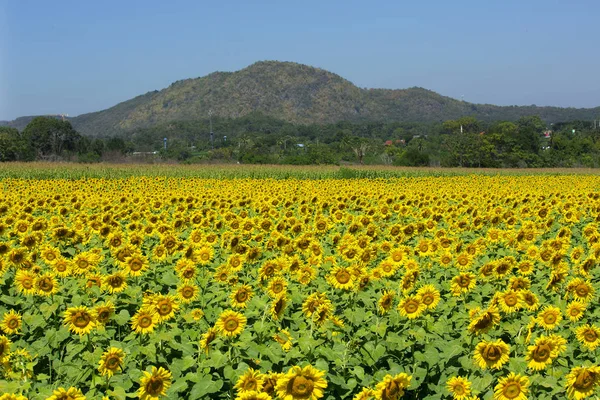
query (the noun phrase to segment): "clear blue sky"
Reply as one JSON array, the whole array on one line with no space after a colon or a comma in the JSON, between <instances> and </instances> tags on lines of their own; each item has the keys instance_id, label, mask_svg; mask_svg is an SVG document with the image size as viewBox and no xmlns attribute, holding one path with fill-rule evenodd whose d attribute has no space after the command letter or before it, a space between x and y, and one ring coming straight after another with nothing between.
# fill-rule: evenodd
<instances>
[{"instance_id":1,"label":"clear blue sky","mask_svg":"<svg viewBox=\"0 0 600 400\"><path fill-rule=\"evenodd\" d=\"M0 0L0 119L12 119L18 116L51 113L67 113L72 116L105 108L151 90L164 88L175 80L203 76L214 71L235 71L260 60L294 61L323 68L336 73L362 87L402 88L420 86L453 97L479 103L589 107L600 105L600 0L494 0L326 1L150 1L94 1Z\"/></svg>"}]
</instances>

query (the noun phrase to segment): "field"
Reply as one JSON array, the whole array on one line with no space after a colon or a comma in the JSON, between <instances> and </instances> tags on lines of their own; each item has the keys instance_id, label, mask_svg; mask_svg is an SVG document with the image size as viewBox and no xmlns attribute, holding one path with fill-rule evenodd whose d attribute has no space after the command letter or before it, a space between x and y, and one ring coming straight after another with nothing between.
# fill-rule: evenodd
<instances>
[{"instance_id":1,"label":"field","mask_svg":"<svg viewBox=\"0 0 600 400\"><path fill-rule=\"evenodd\" d=\"M585 171L547 170L524 176L522 171L488 171L475 175L459 170L340 168L205 167L159 166L64 166L15 164L0 171L0 394L0 399L124 399L128 398L245 399L515 399L596 398L600 393L600 309L598 305L600 241L600 177Z\"/></svg>"}]
</instances>

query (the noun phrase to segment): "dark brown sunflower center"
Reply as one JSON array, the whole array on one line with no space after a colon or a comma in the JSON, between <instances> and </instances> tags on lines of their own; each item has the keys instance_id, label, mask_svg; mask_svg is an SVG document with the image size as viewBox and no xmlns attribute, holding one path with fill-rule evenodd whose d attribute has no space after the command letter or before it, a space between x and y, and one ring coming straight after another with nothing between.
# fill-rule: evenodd
<instances>
[{"instance_id":1,"label":"dark brown sunflower center","mask_svg":"<svg viewBox=\"0 0 600 400\"><path fill-rule=\"evenodd\" d=\"M162 316L168 315L172 310L173 308L171 303L167 300L162 300L158 303L157 307L158 313Z\"/></svg>"},{"instance_id":2,"label":"dark brown sunflower center","mask_svg":"<svg viewBox=\"0 0 600 400\"><path fill-rule=\"evenodd\" d=\"M313 381L302 376L298 376L289 381L288 387L288 393L292 394L293 398L301 398L299 399L309 398L313 391L314 387L314 383Z\"/></svg>"},{"instance_id":3,"label":"dark brown sunflower center","mask_svg":"<svg viewBox=\"0 0 600 400\"><path fill-rule=\"evenodd\" d=\"M279 282L278 282L274 284L273 283L272 290L275 293L280 293L284 288L283 284Z\"/></svg>"},{"instance_id":4,"label":"dark brown sunflower center","mask_svg":"<svg viewBox=\"0 0 600 400\"><path fill-rule=\"evenodd\" d=\"M594 330L589 329L587 330L586 330L583 336L586 342L594 342L598 339L598 335L597 334Z\"/></svg>"},{"instance_id":5,"label":"dark brown sunflower center","mask_svg":"<svg viewBox=\"0 0 600 400\"><path fill-rule=\"evenodd\" d=\"M162 393L164 385L164 383L161 377L151 377L145 386L145 391L149 394L156 397Z\"/></svg>"},{"instance_id":6,"label":"dark brown sunflower center","mask_svg":"<svg viewBox=\"0 0 600 400\"><path fill-rule=\"evenodd\" d=\"M86 269L89 265L88 261L83 259L82 259L78 261L77 264L80 269Z\"/></svg>"},{"instance_id":7,"label":"dark brown sunflower center","mask_svg":"<svg viewBox=\"0 0 600 400\"><path fill-rule=\"evenodd\" d=\"M153 322L151 317L147 315L143 315L139 320L139 326L143 328L147 328L151 326Z\"/></svg>"},{"instance_id":8,"label":"dark brown sunflower center","mask_svg":"<svg viewBox=\"0 0 600 400\"><path fill-rule=\"evenodd\" d=\"M108 356L105 362L105 367L110 370L115 370L119 368L120 364L120 358L116 355L112 355Z\"/></svg>"},{"instance_id":9,"label":"dark brown sunflower center","mask_svg":"<svg viewBox=\"0 0 600 400\"><path fill-rule=\"evenodd\" d=\"M591 389L595 385L596 381L596 374L586 370L584 370L578 374L577 378L573 384L573 386L576 390L581 392L585 392Z\"/></svg>"},{"instance_id":10,"label":"dark brown sunflower center","mask_svg":"<svg viewBox=\"0 0 600 400\"><path fill-rule=\"evenodd\" d=\"M195 292L193 288L188 286L186 287L184 287L181 292L183 298L188 299L193 297Z\"/></svg>"},{"instance_id":11,"label":"dark brown sunflower center","mask_svg":"<svg viewBox=\"0 0 600 400\"><path fill-rule=\"evenodd\" d=\"M119 276L116 276L109 278L109 282L110 286L114 288L118 288L122 286L123 282L123 279Z\"/></svg>"},{"instance_id":12,"label":"dark brown sunflower center","mask_svg":"<svg viewBox=\"0 0 600 400\"><path fill-rule=\"evenodd\" d=\"M31 278L27 277L28 278L23 279L21 283L22 286L26 289L31 289L33 286L33 281Z\"/></svg>"},{"instance_id":13,"label":"dark brown sunflower center","mask_svg":"<svg viewBox=\"0 0 600 400\"><path fill-rule=\"evenodd\" d=\"M106 322L108 320L110 315L110 311L106 310L102 310L98 312L98 320L102 323Z\"/></svg>"},{"instance_id":14,"label":"dark brown sunflower center","mask_svg":"<svg viewBox=\"0 0 600 400\"><path fill-rule=\"evenodd\" d=\"M454 394L458 396L461 396L465 394L466 392L465 387L461 384L459 384L454 386Z\"/></svg>"},{"instance_id":15,"label":"dark brown sunflower center","mask_svg":"<svg viewBox=\"0 0 600 400\"><path fill-rule=\"evenodd\" d=\"M413 300L410 300L406 302L404 306L405 311L409 314L412 314L416 312L419 308L419 304L417 301Z\"/></svg>"},{"instance_id":16,"label":"dark brown sunflower center","mask_svg":"<svg viewBox=\"0 0 600 400\"><path fill-rule=\"evenodd\" d=\"M555 314L553 313L546 313L543 317L544 322L549 325L553 324L556 322L557 318Z\"/></svg>"},{"instance_id":17,"label":"dark brown sunflower center","mask_svg":"<svg viewBox=\"0 0 600 400\"><path fill-rule=\"evenodd\" d=\"M426 305L430 305L433 303L435 299L433 294L429 293L425 293L422 297L422 302Z\"/></svg>"},{"instance_id":18,"label":"dark brown sunflower center","mask_svg":"<svg viewBox=\"0 0 600 400\"><path fill-rule=\"evenodd\" d=\"M246 302L249 296L248 292L246 290L242 289L237 292L235 297L237 302L241 303Z\"/></svg>"},{"instance_id":19,"label":"dark brown sunflower center","mask_svg":"<svg viewBox=\"0 0 600 400\"><path fill-rule=\"evenodd\" d=\"M537 346L536 347L533 352L532 357L536 362L544 362L550 357L552 348L547 344L542 344Z\"/></svg>"},{"instance_id":20,"label":"dark brown sunflower center","mask_svg":"<svg viewBox=\"0 0 600 400\"><path fill-rule=\"evenodd\" d=\"M458 285L463 288L468 287L468 284L469 286L471 280L470 279L468 276L459 276L458 281Z\"/></svg>"},{"instance_id":21,"label":"dark brown sunflower center","mask_svg":"<svg viewBox=\"0 0 600 400\"><path fill-rule=\"evenodd\" d=\"M129 268L133 271L138 271L143 267L143 263L138 259L132 259L129 264Z\"/></svg>"},{"instance_id":22,"label":"dark brown sunflower center","mask_svg":"<svg viewBox=\"0 0 600 400\"><path fill-rule=\"evenodd\" d=\"M41 279L38 286L40 290L44 292L51 292L54 286L53 282L51 278L46 277Z\"/></svg>"},{"instance_id":23,"label":"dark brown sunflower center","mask_svg":"<svg viewBox=\"0 0 600 400\"><path fill-rule=\"evenodd\" d=\"M485 348L483 352L483 357L487 360L491 361L495 361L499 360L502 354L501 350L497 347L493 345L490 345Z\"/></svg>"},{"instance_id":24,"label":"dark brown sunflower center","mask_svg":"<svg viewBox=\"0 0 600 400\"><path fill-rule=\"evenodd\" d=\"M343 270L339 271L335 274L335 277L338 283L343 284L345 284L349 282L350 280L350 275L347 271Z\"/></svg>"},{"instance_id":25,"label":"dark brown sunflower center","mask_svg":"<svg viewBox=\"0 0 600 400\"><path fill-rule=\"evenodd\" d=\"M576 292L579 297L586 297L589 293L589 288L588 286L584 284L581 284L577 286L575 290Z\"/></svg>"},{"instance_id":26,"label":"dark brown sunflower center","mask_svg":"<svg viewBox=\"0 0 600 400\"><path fill-rule=\"evenodd\" d=\"M9 329L13 329L13 330L18 328L19 326L19 322L17 318L11 318L7 321L6 325L7 325Z\"/></svg>"},{"instance_id":27,"label":"dark brown sunflower center","mask_svg":"<svg viewBox=\"0 0 600 400\"><path fill-rule=\"evenodd\" d=\"M90 324L91 318L90 314L84 311L77 311L73 317L73 323L76 327L81 328L83 328Z\"/></svg>"},{"instance_id":28,"label":"dark brown sunflower center","mask_svg":"<svg viewBox=\"0 0 600 400\"><path fill-rule=\"evenodd\" d=\"M391 400L395 400L400 398L404 393L403 389L396 382L392 381L392 382L388 383L384 389L382 395L382 399Z\"/></svg>"},{"instance_id":29,"label":"dark brown sunflower center","mask_svg":"<svg viewBox=\"0 0 600 400\"><path fill-rule=\"evenodd\" d=\"M238 327L239 326L239 322L234 318L230 318L228 319L227 319L224 325L224 329L227 331L231 332L235 331Z\"/></svg>"}]
</instances>

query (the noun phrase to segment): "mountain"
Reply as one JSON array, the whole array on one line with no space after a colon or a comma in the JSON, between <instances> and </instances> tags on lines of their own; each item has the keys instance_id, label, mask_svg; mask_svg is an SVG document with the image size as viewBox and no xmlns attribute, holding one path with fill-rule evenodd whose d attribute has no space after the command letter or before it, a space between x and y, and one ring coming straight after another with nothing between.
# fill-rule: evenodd
<instances>
[{"instance_id":1,"label":"mountain","mask_svg":"<svg viewBox=\"0 0 600 400\"><path fill-rule=\"evenodd\" d=\"M106 136L174 121L190 121L208 118L209 109L217 117L236 118L255 112L271 117L298 124L331 123L343 120L357 122L363 121L436 122L467 116L473 116L482 120L515 120L522 116L538 115L548 122L556 122L580 119L591 120L600 116L600 107L589 109L525 106L500 106L470 103L443 96L422 88L414 88L394 90L384 89L362 89L340 76L325 70L291 62L261 61L235 72L215 72L203 77L178 81L163 90L149 92L102 111L85 114L70 119L76 129L84 134L95 136Z\"/></svg>"}]
</instances>

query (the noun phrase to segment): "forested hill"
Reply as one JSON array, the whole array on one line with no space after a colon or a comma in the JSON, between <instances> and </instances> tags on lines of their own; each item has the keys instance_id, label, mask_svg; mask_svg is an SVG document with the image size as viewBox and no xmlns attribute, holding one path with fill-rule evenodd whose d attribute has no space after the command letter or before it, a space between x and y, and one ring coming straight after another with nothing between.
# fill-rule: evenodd
<instances>
[{"instance_id":1,"label":"forested hill","mask_svg":"<svg viewBox=\"0 0 600 400\"><path fill-rule=\"evenodd\" d=\"M320 124L341 121L362 122L366 121L389 122L440 122L465 116L473 116L482 121L503 120L515 120L523 116L538 115L548 122L576 120L592 120L600 117L600 107L589 109L525 106L498 106L469 103L443 96L423 88L413 88L396 90L380 89L362 89L342 77L325 70L291 62L262 61L236 72L214 72L204 77L179 81L162 90L150 92L118 104L106 110L82 115L70 119L74 127L81 133L92 136L106 136L174 121L205 120L210 109L215 117L236 118L255 113L298 124Z\"/></svg>"}]
</instances>

